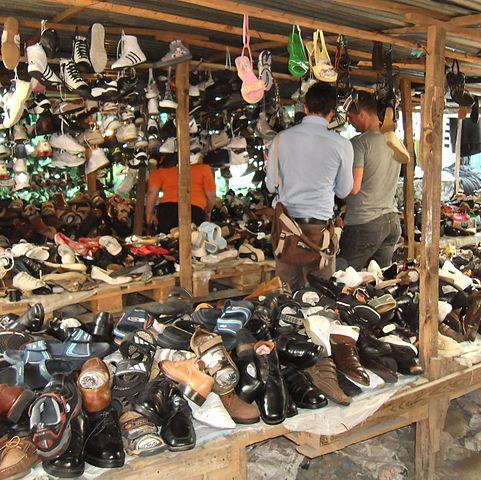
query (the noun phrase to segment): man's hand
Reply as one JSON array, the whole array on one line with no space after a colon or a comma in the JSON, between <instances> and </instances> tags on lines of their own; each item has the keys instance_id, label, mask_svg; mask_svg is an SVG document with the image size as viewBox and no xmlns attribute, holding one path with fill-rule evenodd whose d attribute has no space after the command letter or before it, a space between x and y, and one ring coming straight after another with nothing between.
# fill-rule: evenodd
<instances>
[{"instance_id":1,"label":"man's hand","mask_svg":"<svg viewBox=\"0 0 481 480\"><path fill-rule=\"evenodd\" d=\"M151 214L147 214L146 219L148 225L150 225L152 223L157 226L159 223L157 216L153 213Z\"/></svg>"}]
</instances>

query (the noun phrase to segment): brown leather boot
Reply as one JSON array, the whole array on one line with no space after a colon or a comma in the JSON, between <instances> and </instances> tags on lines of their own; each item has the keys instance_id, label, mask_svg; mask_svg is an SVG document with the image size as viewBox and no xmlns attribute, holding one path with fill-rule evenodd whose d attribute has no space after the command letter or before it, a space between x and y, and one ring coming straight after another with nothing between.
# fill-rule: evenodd
<instances>
[{"instance_id":1,"label":"brown leather boot","mask_svg":"<svg viewBox=\"0 0 481 480\"><path fill-rule=\"evenodd\" d=\"M85 362L82 368L77 382L82 398L82 403L84 410L90 413L94 413L104 410L110 406L111 402L110 372L105 363L100 358L93 358Z\"/></svg>"},{"instance_id":2,"label":"brown leather boot","mask_svg":"<svg viewBox=\"0 0 481 480\"><path fill-rule=\"evenodd\" d=\"M198 360L195 358L190 359L178 362L168 361L164 361L160 362L160 368L169 378L179 383L179 388L185 396L200 406L204 403L207 397L212 390L214 383L214 379L210 376L199 370L198 365Z\"/></svg>"},{"instance_id":3,"label":"brown leather boot","mask_svg":"<svg viewBox=\"0 0 481 480\"><path fill-rule=\"evenodd\" d=\"M31 467L37 463L38 459L35 445L32 442L28 437L23 438L17 437L12 438L1 447L0 456L0 479L7 479L12 480L20 478L29 472Z\"/></svg>"},{"instance_id":4,"label":"brown leather boot","mask_svg":"<svg viewBox=\"0 0 481 480\"><path fill-rule=\"evenodd\" d=\"M238 424L252 424L260 421L260 413L257 406L254 404L250 404L244 401L234 392L231 392L227 394L220 396L222 403L234 422Z\"/></svg>"},{"instance_id":5,"label":"brown leather boot","mask_svg":"<svg viewBox=\"0 0 481 480\"><path fill-rule=\"evenodd\" d=\"M0 415L7 417L7 419L15 423L18 421L23 413L35 398L35 394L29 390L19 386L11 386L3 384L0 384Z\"/></svg>"}]
</instances>

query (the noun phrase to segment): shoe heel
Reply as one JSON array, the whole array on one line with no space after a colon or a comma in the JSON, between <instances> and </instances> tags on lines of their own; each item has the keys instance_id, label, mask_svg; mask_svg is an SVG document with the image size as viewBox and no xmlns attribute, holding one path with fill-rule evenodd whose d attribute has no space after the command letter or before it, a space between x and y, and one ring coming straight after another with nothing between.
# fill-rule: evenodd
<instances>
[{"instance_id":1,"label":"shoe heel","mask_svg":"<svg viewBox=\"0 0 481 480\"><path fill-rule=\"evenodd\" d=\"M179 384L179 390L188 398L199 406L203 405L206 399L204 397L187 385L180 383Z\"/></svg>"},{"instance_id":2,"label":"shoe heel","mask_svg":"<svg viewBox=\"0 0 481 480\"><path fill-rule=\"evenodd\" d=\"M17 423L24 412L33 401L35 398L35 393L30 390L24 390L10 409L7 415L7 419L13 423Z\"/></svg>"}]
</instances>

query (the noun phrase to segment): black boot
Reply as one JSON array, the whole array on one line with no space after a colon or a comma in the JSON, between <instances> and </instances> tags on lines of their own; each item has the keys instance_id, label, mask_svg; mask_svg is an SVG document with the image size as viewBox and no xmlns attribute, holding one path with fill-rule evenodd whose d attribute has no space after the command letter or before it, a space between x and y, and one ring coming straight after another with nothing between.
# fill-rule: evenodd
<instances>
[{"instance_id":1,"label":"black boot","mask_svg":"<svg viewBox=\"0 0 481 480\"><path fill-rule=\"evenodd\" d=\"M92 325L91 332L90 332L96 341L101 342L105 342L110 343L113 338L112 334L113 330L114 319L112 314L107 312L100 312L96 317L95 321Z\"/></svg>"},{"instance_id":2,"label":"black boot","mask_svg":"<svg viewBox=\"0 0 481 480\"><path fill-rule=\"evenodd\" d=\"M272 425L282 423L286 417L288 404L287 397L288 393L280 371L278 355L273 342L258 342L254 347L256 354L254 360L257 373L257 377L261 384L256 397L256 402L260 411L262 419L265 423ZM266 353L262 354L261 349L266 349ZM267 353L268 349L271 353Z\"/></svg>"},{"instance_id":3,"label":"black boot","mask_svg":"<svg viewBox=\"0 0 481 480\"><path fill-rule=\"evenodd\" d=\"M84 443L86 435L86 419L84 414L80 413L71 423L71 438L69 446L62 455L55 459L43 461L42 466L47 473L53 476L63 478L72 478L81 476L84 472L85 467L84 454Z\"/></svg>"},{"instance_id":4,"label":"black boot","mask_svg":"<svg viewBox=\"0 0 481 480\"><path fill-rule=\"evenodd\" d=\"M45 313L43 305L38 303L31 306L29 310L9 324L8 329L11 331L37 331L41 330L45 317Z\"/></svg>"},{"instance_id":5,"label":"black boot","mask_svg":"<svg viewBox=\"0 0 481 480\"><path fill-rule=\"evenodd\" d=\"M116 412L111 406L109 408L100 412L92 413L87 413L88 423L88 434L84 449L85 453L85 461L92 465L102 468L114 468L124 466L125 456L124 449Z\"/></svg>"}]
</instances>

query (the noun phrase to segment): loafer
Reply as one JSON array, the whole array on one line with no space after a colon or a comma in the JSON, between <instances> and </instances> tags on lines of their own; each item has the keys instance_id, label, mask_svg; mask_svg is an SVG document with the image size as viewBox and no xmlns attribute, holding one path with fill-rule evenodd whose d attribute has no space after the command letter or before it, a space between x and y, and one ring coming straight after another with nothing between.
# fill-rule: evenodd
<instances>
[{"instance_id":1,"label":"loafer","mask_svg":"<svg viewBox=\"0 0 481 480\"><path fill-rule=\"evenodd\" d=\"M275 341L280 363L285 366L294 365L298 368L302 369L307 368L315 364L320 357L321 347L309 341L305 337L297 334L285 335L278 337Z\"/></svg>"}]
</instances>

